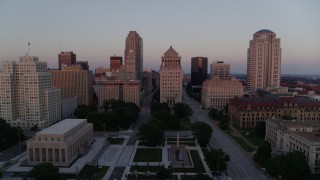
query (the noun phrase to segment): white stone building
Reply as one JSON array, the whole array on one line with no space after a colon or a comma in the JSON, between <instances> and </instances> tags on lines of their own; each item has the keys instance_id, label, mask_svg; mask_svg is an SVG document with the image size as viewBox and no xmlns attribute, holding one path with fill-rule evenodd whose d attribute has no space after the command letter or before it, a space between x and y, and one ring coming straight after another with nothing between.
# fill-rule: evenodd
<instances>
[{"instance_id":1,"label":"white stone building","mask_svg":"<svg viewBox=\"0 0 320 180\"><path fill-rule=\"evenodd\" d=\"M45 129L37 133L33 139L27 141L27 145L28 165L34 165L45 162L51 162L55 166L69 166L79 155L83 155L90 147L93 140L93 126L91 123L87 123L87 119L66 119Z\"/></svg>"},{"instance_id":2,"label":"white stone building","mask_svg":"<svg viewBox=\"0 0 320 180\"><path fill-rule=\"evenodd\" d=\"M29 128L35 126L35 125L41 128L47 127L61 119L61 95L60 90L51 87L51 76L47 70L47 63L39 61L38 57L26 56L19 57L19 61L18 63L11 61L4 61L3 66L3 70L0 74L0 117L6 120L6 122L13 126L24 128Z\"/></svg>"},{"instance_id":3,"label":"white stone building","mask_svg":"<svg viewBox=\"0 0 320 180\"><path fill-rule=\"evenodd\" d=\"M312 173L320 173L320 138L319 134L320 128L320 123L312 121L300 121L292 120L294 121L282 120L277 120L266 120L266 133L265 138L272 146L276 148L276 150L284 153L296 151L299 151L305 154L306 158L307 158L308 164Z\"/></svg>"},{"instance_id":4,"label":"white stone building","mask_svg":"<svg viewBox=\"0 0 320 180\"><path fill-rule=\"evenodd\" d=\"M165 52L163 58L162 56L162 61L159 73L160 73L160 102L163 103L168 103L169 107L173 107L175 103L179 103L182 102L182 87L183 71L181 65L181 57L170 45L170 48Z\"/></svg>"}]
</instances>

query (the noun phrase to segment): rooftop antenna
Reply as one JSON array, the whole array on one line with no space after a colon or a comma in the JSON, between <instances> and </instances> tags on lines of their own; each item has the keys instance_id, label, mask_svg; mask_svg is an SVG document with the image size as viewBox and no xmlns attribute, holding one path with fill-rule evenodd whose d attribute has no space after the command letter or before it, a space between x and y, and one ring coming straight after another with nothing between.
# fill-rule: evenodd
<instances>
[{"instance_id":1,"label":"rooftop antenna","mask_svg":"<svg viewBox=\"0 0 320 180\"><path fill-rule=\"evenodd\" d=\"M28 43L28 55L30 55L30 47L31 43L29 41Z\"/></svg>"}]
</instances>

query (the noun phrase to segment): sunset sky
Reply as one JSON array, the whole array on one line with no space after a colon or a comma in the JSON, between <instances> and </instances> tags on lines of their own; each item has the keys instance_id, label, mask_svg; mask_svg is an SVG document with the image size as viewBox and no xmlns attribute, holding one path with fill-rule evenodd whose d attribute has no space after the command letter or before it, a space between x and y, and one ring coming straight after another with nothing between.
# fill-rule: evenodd
<instances>
[{"instance_id":1,"label":"sunset sky","mask_svg":"<svg viewBox=\"0 0 320 180\"><path fill-rule=\"evenodd\" d=\"M171 46L181 55L184 72L190 72L191 57L198 56L208 57L209 64L220 59L231 64L231 73L246 73L247 49L254 33L261 29L268 29L276 33L277 37L281 38L282 56L282 74L320 74L320 0L283 0L259 1L247 0L237 1L225 0L221 1L207 0L196 1L192 0L163 0L159 1L143 0L106 1L102 0L93 1L71 0L56 0L52 1L34 0L23 1L11 0L0 0L0 60L16 60L27 52L27 43L31 41L31 55L38 56L43 61L48 61L48 68L58 68L58 55L61 47L62 51L74 51L77 55L77 61L89 61L90 69L98 67L109 67L109 56L116 55L124 56L125 39L129 31L137 31L143 39L144 47L144 68L151 68L158 71L163 53Z\"/></svg>"}]
</instances>

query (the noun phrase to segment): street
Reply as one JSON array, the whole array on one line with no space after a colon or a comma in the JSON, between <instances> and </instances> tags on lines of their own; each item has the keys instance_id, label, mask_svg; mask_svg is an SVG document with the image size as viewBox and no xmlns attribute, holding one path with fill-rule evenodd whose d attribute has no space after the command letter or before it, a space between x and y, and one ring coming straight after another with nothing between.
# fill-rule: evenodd
<instances>
[{"instance_id":1,"label":"street","mask_svg":"<svg viewBox=\"0 0 320 180\"><path fill-rule=\"evenodd\" d=\"M230 161L228 165L227 175L235 180L237 179L258 180L263 180L268 178L264 175L263 175L262 171L256 169L253 163L245 153L240 149L239 145L233 142L230 137L212 123L211 119L208 115L208 111L201 109L199 103L192 99L187 95L185 91L183 91L185 93L183 94L184 98L183 101L188 104L192 108L193 112L191 119L193 121L201 121L205 122L210 125L213 129L213 133L209 143L209 146L213 148L220 148L224 150L230 157Z\"/></svg>"}]
</instances>

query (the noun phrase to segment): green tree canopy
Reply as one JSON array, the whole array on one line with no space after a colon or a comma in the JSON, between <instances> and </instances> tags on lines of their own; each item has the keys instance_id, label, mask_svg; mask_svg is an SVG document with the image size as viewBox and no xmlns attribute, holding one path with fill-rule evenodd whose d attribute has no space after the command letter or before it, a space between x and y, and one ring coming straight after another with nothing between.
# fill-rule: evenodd
<instances>
[{"instance_id":1,"label":"green tree canopy","mask_svg":"<svg viewBox=\"0 0 320 180\"><path fill-rule=\"evenodd\" d=\"M193 112L191 108L188 104L182 103L177 103L173 106L175 107L173 108L175 113L179 118L183 119L187 118L192 115Z\"/></svg>"},{"instance_id":2,"label":"green tree canopy","mask_svg":"<svg viewBox=\"0 0 320 180\"><path fill-rule=\"evenodd\" d=\"M290 180L295 180L306 179L310 176L310 172L308 164L305 157L304 153L296 151L292 152L290 152L285 155L279 155L269 160L267 165L267 169L270 174L274 177L278 178L281 177L281 179Z\"/></svg>"},{"instance_id":3,"label":"green tree canopy","mask_svg":"<svg viewBox=\"0 0 320 180\"><path fill-rule=\"evenodd\" d=\"M204 122L200 122L198 121L192 124L192 130L197 138L200 145L200 146L205 147L208 143L211 137L212 133L213 130L211 126Z\"/></svg>"},{"instance_id":4,"label":"green tree canopy","mask_svg":"<svg viewBox=\"0 0 320 180\"><path fill-rule=\"evenodd\" d=\"M266 123L265 121L261 121L257 123L255 129L255 134L260 137L264 137L265 135L266 127Z\"/></svg>"},{"instance_id":5,"label":"green tree canopy","mask_svg":"<svg viewBox=\"0 0 320 180\"><path fill-rule=\"evenodd\" d=\"M0 118L0 151L1 151L10 147L18 143L20 137L20 140L23 140L25 136L24 135L21 129L22 128L13 127L9 126L11 125L7 123L6 122L4 119Z\"/></svg>"},{"instance_id":6,"label":"green tree canopy","mask_svg":"<svg viewBox=\"0 0 320 180\"><path fill-rule=\"evenodd\" d=\"M51 163L40 163L42 164L35 165L31 171L27 173L27 177L29 178L33 178L36 180L55 180L66 179L58 173L58 168L54 167Z\"/></svg>"},{"instance_id":7,"label":"green tree canopy","mask_svg":"<svg viewBox=\"0 0 320 180\"><path fill-rule=\"evenodd\" d=\"M256 153L254 155L254 160L258 163L263 167L265 167L266 164L271 157L271 153L272 151L270 143L269 144L266 140L263 144L259 145L259 146Z\"/></svg>"},{"instance_id":8,"label":"green tree canopy","mask_svg":"<svg viewBox=\"0 0 320 180\"><path fill-rule=\"evenodd\" d=\"M149 146L154 146L163 144L164 138L164 131L159 127L152 123L148 123L140 126L139 131L139 139L143 141L144 141L145 144Z\"/></svg>"},{"instance_id":9,"label":"green tree canopy","mask_svg":"<svg viewBox=\"0 0 320 180\"><path fill-rule=\"evenodd\" d=\"M74 114L77 118L82 119L88 118L87 117L87 116L90 112L94 112L95 111L94 107L91 106L81 105L74 111Z\"/></svg>"},{"instance_id":10,"label":"green tree canopy","mask_svg":"<svg viewBox=\"0 0 320 180\"><path fill-rule=\"evenodd\" d=\"M205 160L207 163L211 171L213 171L218 172L216 171L222 172L227 170L227 166L230 159L229 155L225 153L222 149L214 149L206 153L205 154Z\"/></svg>"},{"instance_id":11,"label":"green tree canopy","mask_svg":"<svg viewBox=\"0 0 320 180\"><path fill-rule=\"evenodd\" d=\"M152 102L150 105L150 110L151 108L150 114L154 114L153 113L165 110L169 112L170 112L170 108L169 108L167 103Z\"/></svg>"}]
</instances>

